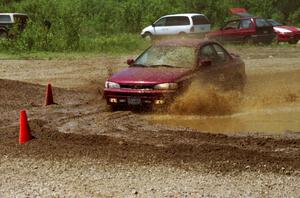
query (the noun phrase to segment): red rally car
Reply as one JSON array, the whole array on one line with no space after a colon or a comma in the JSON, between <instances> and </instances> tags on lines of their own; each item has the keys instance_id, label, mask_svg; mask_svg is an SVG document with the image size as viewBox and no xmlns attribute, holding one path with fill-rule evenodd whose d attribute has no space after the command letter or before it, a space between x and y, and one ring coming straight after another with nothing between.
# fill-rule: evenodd
<instances>
[{"instance_id":1,"label":"red rally car","mask_svg":"<svg viewBox=\"0 0 300 198\"><path fill-rule=\"evenodd\" d=\"M216 42L208 40L194 39L184 39L180 40L165 40L154 44L143 52L136 60L129 59L127 62L129 66L121 71L114 74L108 78L105 84L104 97L109 105L114 109L123 106L163 106L172 102L177 95L182 94L184 90L188 87L192 80L196 79L204 82L218 85L227 89L235 89L242 90L246 82L245 65L241 58L237 55L228 52L223 46Z\"/></svg>"}]
</instances>

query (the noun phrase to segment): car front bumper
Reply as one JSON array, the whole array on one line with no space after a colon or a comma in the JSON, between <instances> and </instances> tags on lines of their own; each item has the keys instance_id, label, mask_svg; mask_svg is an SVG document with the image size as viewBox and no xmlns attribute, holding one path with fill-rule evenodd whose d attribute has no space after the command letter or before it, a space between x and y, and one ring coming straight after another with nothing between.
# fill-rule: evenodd
<instances>
[{"instance_id":1,"label":"car front bumper","mask_svg":"<svg viewBox=\"0 0 300 198\"><path fill-rule=\"evenodd\" d=\"M128 89L119 89L105 88L103 97L104 97L109 105L120 105L133 106L154 105L161 105L161 106L169 103L173 100L176 94L176 90L150 90Z\"/></svg>"},{"instance_id":2,"label":"car front bumper","mask_svg":"<svg viewBox=\"0 0 300 198\"><path fill-rule=\"evenodd\" d=\"M300 33L296 33L294 34L278 34L277 36L277 40L280 41L284 42L284 41L286 42L296 40L300 40Z\"/></svg>"}]
</instances>

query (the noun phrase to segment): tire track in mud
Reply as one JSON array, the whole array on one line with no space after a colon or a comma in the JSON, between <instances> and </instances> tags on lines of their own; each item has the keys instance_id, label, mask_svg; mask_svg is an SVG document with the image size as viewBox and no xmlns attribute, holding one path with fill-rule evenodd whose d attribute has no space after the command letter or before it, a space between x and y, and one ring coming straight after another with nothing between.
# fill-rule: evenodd
<instances>
[{"instance_id":1,"label":"tire track in mud","mask_svg":"<svg viewBox=\"0 0 300 198\"><path fill-rule=\"evenodd\" d=\"M277 140L272 138L235 137L231 137L224 135L218 135L206 134L193 131L162 131L158 132L148 131L142 131L142 133L137 133L129 131L119 131L117 128L112 134L108 133L101 135L89 135L75 134L70 134L62 133L52 128L45 127L45 122L40 120L32 120L30 123L33 133L36 139L24 146L17 145L17 127L8 128L2 136L0 143L2 146L0 153L16 157L28 156L26 157L48 160L62 160L70 157L79 159L83 156L90 158L103 158L115 163L126 163L137 162L142 164L153 163L165 163L169 162L174 166L183 168L187 168L185 165L188 164L188 168L196 171L198 166L208 168L215 171L227 172L233 170L256 170L286 174L295 173L300 170L300 159L299 150L300 140L281 139ZM118 138L114 133L121 134ZM130 135L130 139L125 137Z\"/></svg>"},{"instance_id":2,"label":"tire track in mud","mask_svg":"<svg viewBox=\"0 0 300 198\"><path fill-rule=\"evenodd\" d=\"M225 135L219 135L207 134L183 128L173 128L150 124L138 114L127 112L113 112L106 111L104 103L99 104L60 106L53 106L41 109L35 108L31 110L33 116L30 120L30 125L34 135L37 139L32 141L24 147L20 147L17 143L18 126L11 126L1 129L2 138L0 142L3 148L0 152L16 157L20 157L25 156L33 158L49 160L62 160L70 157L79 159L83 156L91 158L103 158L115 163L126 163L137 162L142 164L153 163L163 163L170 162L173 166L195 170L205 167L211 170L225 172L233 170L257 170L269 172L275 172L283 174L295 174L300 168L300 140L248 137L232 137ZM66 125L75 118L77 123L84 125L78 129L76 125L66 130Z\"/></svg>"}]
</instances>

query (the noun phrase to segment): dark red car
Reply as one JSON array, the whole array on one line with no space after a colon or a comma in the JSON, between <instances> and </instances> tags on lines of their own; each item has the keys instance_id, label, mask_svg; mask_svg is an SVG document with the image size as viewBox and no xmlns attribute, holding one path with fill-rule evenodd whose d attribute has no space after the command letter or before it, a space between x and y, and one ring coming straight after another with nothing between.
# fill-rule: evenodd
<instances>
[{"instance_id":1,"label":"dark red car","mask_svg":"<svg viewBox=\"0 0 300 198\"><path fill-rule=\"evenodd\" d=\"M223 27L216 31L208 33L207 36L208 38L216 40L223 43L247 43L251 44L256 43L262 43L269 44L273 41L276 36L275 32L274 32L272 24L271 24L265 19L258 17L251 16L244 8L233 8L229 11L234 14L240 17L233 20L228 21Z\"/></svg>"},{"instance_id":2,"label":"dark red car","mask_svg":"<svg viewBox=\"0 0 300 198\"><path fill-rule=\"evenodd\" d=\"M275 32L276 32L277 36L276 38L277 42L287 42L290 44L297 44L300 39L300 29L298 28L297 27L284 25L272 19L268 19L268 22L272 24Z\"/></svg>"},{"instance_id":3,"label":"dark red car","mask_svg":"<svg viewBox=\"0 0 300 198\"><path fill-rule=\"evenodd\" d=\"M175 97L186 89L192 80L196 79L201 80L206 83L213 83L221 86L225 88L232 88L243 89L246 81L245 67L244 63L239 56L229 53L218 43L210 40L190 39L184 39L182 40L167 40L154 44L146 50L135 60L128 60L129 67L109 77L105 84L104 96L108 104L113 107L117 107L121 105L132 106L152 105L160 106L172 102Z\"/></svg>"},{"instance_id":4,"label":"dark red car","mask_svg":"<svg viewBox=\"0 0 300 198\"><path fill-rule=\"evenodd\" d=\"M208 38L217 40L218 41L224 43L246 43L250 44L257 43L271 44L274 39L276 35L273 30L273 26L264 19L263 18L251 17L245 17L247 18L242 18L234 20L227 22L225 26L218 30L214 32L211 32L207 34Z\"/></svg>"}]
</instances>

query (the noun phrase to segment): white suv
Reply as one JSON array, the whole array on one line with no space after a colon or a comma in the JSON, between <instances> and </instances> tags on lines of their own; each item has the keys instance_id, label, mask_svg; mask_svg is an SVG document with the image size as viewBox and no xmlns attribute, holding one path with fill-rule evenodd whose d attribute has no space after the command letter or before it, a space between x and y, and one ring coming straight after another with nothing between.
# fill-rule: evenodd
<instances>
[{"instance_id":1,"label":"white suv","mask_svg":"<svg viewBox=\"0 0 300 198\"><path fill-rule=\"evenodd\" d=\"M164 35L179 35L200 33L204 34L210 31L211 25L208 19L205 15L196 13L190 13L188 14L183 14L167 15L160 18L150 26L147 27L142 30L141 35L143 37L161 36Z\"/></svg>"}]
</instances>

